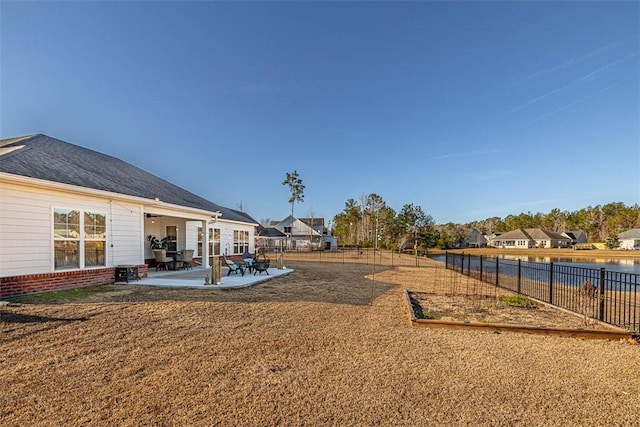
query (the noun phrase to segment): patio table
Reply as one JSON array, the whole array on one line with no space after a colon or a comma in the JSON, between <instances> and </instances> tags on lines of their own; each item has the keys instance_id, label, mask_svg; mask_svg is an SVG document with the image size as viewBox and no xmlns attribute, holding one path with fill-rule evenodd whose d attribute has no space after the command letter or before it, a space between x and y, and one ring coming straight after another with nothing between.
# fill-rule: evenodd
<instances>
[{"instance_id":1,"label":"patio table","mask_svg":"<svg viewBox=\"0 0 640 427\"><path fill-rule=\"evenodd\" d=\"M252 271L253 265L253 261L255 261L251 258L244 258L243 261L248 269L250 274Z\"/></svg>"},{"instance_id":2,"label":"patio table","mask_svg":"<svg viewBox=\"0 0 640 427\"><path fill-rule=\"evenodd\" d=\"M168 269L176 271L176 267L177 261L180 261L182 257L182 251L166 251L166 255L172 258L171 267Z\"/></svg>"}]
</instances>

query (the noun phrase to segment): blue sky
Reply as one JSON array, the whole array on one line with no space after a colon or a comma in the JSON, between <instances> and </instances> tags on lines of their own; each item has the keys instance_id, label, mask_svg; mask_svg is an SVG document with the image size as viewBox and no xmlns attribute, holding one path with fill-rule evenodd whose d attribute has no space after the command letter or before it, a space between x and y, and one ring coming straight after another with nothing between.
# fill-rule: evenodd
<instances>
[{"instance_id":1,"label":"blue sky","mask_svg":"<svg viewBox=\"0 0 640 427\"><path fill-rule=\"evenodd\" d=\"M325 217L327 222L344 209L345 200L377 192L396 212L409 202L420 206L439 223L469 221L530 211L547 213L554 208L571 211L608 202L640 203L640 2L335 2L94 2L0 1L0 138L42 133L120 158L219 204L244 210L257 219L282 219L290 213L288 189L281 185L286 173L297 169L306 187L304 203L294 205L296 217Z\"/></svg>"}]
</instances>

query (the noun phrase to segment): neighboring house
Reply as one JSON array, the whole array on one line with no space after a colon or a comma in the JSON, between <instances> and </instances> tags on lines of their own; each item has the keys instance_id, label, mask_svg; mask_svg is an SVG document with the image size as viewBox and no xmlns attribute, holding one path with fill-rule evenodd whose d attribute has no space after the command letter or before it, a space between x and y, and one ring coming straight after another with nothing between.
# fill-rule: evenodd
<instances>
[{"instance_id":1,"label":"neighboring house","mask_svg":"<svg viewBox=\"0 0 640 427\"><path fill-rule=\"evenodd\" d=\"M500 248L514 248L523 249L534 248L536 244L535 240L523 229L516 229L490 238L489 243L490 246Z\"/></svg>"},{"instance_id":2,"label":"neighboring house","mask_svg":"<svg viewBox=\"0 0 640 427\"><path fill-rule=\"evenodd\" d=\"M274 225L275 228L286 235L285 248L288 249L306 249L311 250L320 246L322 241L322 233L317 231L299 219L298 219L290 215L280 222Z\"/></svg>"},{"instance_id":3,"label":"neighboring house","mask_svg":"<svg viewBox=\"0 0 640 427\"><path fill-rule=\"evenodd\" d=\"M287 235L274 227L265 227L258 224L256 238L256 251L269 252L280 252L285 246L285 242L287 239Z\"/></svg>"},{"instance_id":4,"label":"neighboring house","mask_svg":"<svg viewBox=\"0 0 640 427\"><path fill-rule=\"evenodd\" d=\"M466 235L464 244L468 247L475 248L486 247L488 242L486 237L478 230L473 228L468 230Z\"/></svg>"},{"instance_id":5,"label":"neighboring house","mask_svg":"<svg viewBox=\"0 0 640 427\"><path fill-rule=\"evenodd\" d=\"M299 220L303 222L314 230L322 235L322 239L320 243L320 247L325 250L337 250L337 238L332 235L332 231L329 229L325 229L324 218L299 218Z\"/></svg>"},{"instance_id":6,"label":"neighboring house","mask_svg":"<svg viewBox=\"0 0 640 427\"><path fill-rule=\"evenodd\" d=\"M321 245L324 250L329 250L333 251L338 249L338 238L332 235L332 231L329 227L327 230L323 232L322 241Z\"/></svg>"},{"instance_id":7,"label":"neighboring house","mask_svg":"<svg viewBox=\"0 0 640 427\"><path fill-rule=\"evenodd\" d=\"M521 229L523 228L500 234L490 240L490 246L502 248L515 248L519 249L540 248L565 248L570 246L571 242L571 238L559 233L539 228L529 229Z\"/></svg>"},{"instance_id":8,"label":"neighboring house","mask_svg":"<svg viewBox=\"0 0 640 427\"><path fill-rule=\"evenodd\" d=\"M139 275L144 277L154 259L147 237L167 238L171 249L194 249L194 260L208 266L212 256L223 253L236 254L253 251L256 221L247 214L218 205L119 159L44 135L37 135L0 140L0 286L0 298L17 295L115 282L115 267L122 265L137 266Z\"/></svg>"},{"instance_id":9,"label":"neighboring house","mask_svg":"<svg viewBox=\"0 0 640 427\"><path fill-rule=\"evenodd\" d=\"M575 246L577 244L583 244L588 243L588 239L585 233L584 232L579 230L580 231L568 231L561 233L562 235L571 239L570 246L571 247Z\"/></svg>"},{"instance_id":10,"label":"neighboring house","mask_svg":"<svg viewBox=\"0 0 640 427\"><path fill-rule=\"evenodd\" d=\"M640 228L635 228L637 229L632 229L618 234L619 246L620 249L635 250L640 250Z\"/></svg>"},{"instance_id":11,"label":"neighboring house","mask_svg":"<svg viewBox=\"0 0 640 427\"><path fill-rule=\"evenodd\" d=\"M570 247L572 239L560 233L540 228L536 228L534 229L526 229L530 236L535 240L537 248L566 248Z\"/></svg>"},{"instance_id":12,"label":"neighboring house","mask_svg":"<svg viewBox=\"0 0 640 427\"><path fill-rule=\"evenodd\" d=\"M301 221L310 227L320 234L323 234L324 226L324 218L297 218Z\"/></svg>"}]
</instances>

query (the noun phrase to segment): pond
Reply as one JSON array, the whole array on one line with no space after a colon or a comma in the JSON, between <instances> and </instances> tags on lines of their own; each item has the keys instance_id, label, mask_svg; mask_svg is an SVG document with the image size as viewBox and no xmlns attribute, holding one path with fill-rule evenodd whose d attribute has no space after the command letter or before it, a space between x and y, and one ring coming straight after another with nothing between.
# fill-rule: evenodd
<instances>
[{"instance_id":1,"label":"pond","mask_svg":"<svg viewBox=\"0 0 640 427\"><path fill-rule=\"evenodd\" d=\"M501 259L510 260L518 260L530 262L560 264L578 267L598 269L603 267L607 270L625 273L631 273L640 274L640 259L604 258L559 257L539 256L500 255L497 256ZM445 254L429 256L429 258L445 263ZM495 256L488 256L492 258Z\"/></svg>"}]
</instances>

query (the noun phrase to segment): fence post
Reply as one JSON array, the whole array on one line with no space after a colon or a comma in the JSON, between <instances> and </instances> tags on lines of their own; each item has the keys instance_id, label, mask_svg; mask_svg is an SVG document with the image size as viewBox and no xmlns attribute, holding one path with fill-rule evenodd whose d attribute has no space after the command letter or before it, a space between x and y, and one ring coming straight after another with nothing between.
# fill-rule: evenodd
<instances>
[{"instance_id":1,"label":"fence post","mask_svg":"<svg viewBox=\"0 0 640 427\"><path fill-rule=\"evenodd\" d=\"M600 274L599 281L600 279L599 288L599 320L604 322L605 314L605 269L603 266L600 270Z\"/></svg>"},{"instance_id":2,"label":"fence post","mask_svg":"<svg viewBox=\"0 0 640 427\"><path fill-rule=\"evenodd\" d=\"M480 255L479 260L479 266L480 270L479 277L480 282L484 281L483 280L483 257L484 256Z\"/></svg>"},{"instance_id":3,"label":"fence post","mask_svg":"<svg viewBox=\"0 0 640 427\"><path fill-rule=\"evenodd\" d=\"M214 256L213 258L213 262L211 266L211 284L213 285L217 285L221 284L221 261L220 256Z\"/></svg>"},{"instance_id":4,"label":"fence post","mask_svg":"<svg viewBox=\"0 0 640 427\"><path fill-rule=\"evenodd\" d=\"M471 254L468 254L467 267L468 276L471 276Z\"/></svg>"},{"instance_id":5,"label":"fence post","mask_svg":"<svg viewBox=\"0 0 640 427\"><path fill-rule=\"evenodd\" d=\"M517 293L520 294L521 294L521 259L518 259L518 263L517 280Z\"/></svg>"},{"instance_id":6,"label":"fence post","mask_svg":"<svg viewBox=\"0 0 640 427\"><path fill-rule=\"evenodd\" d=\"M462 255L461 258L461 268L460 273L463 274L464 274L464 255Z\"/></svg>"},{"instance_id":7,"label":"fence post","mask_svg":"<svg viewBox=\"0 0 640 427\"><path fill-rule=\"evenodd\" d=\"M496 256L496 274L495 285L498 286L499 286L499 257Z\"/></svg>"},{"instance_id":8,"label":"fence post","mask_svg":"<svg viewBox=\"0 0 640 427\"><path fill-rule=\"evenodd\" d=\"M549 303L553 305L553 283L554 263L550 261L549 268Z\"/></svg>"}]
</instances>

